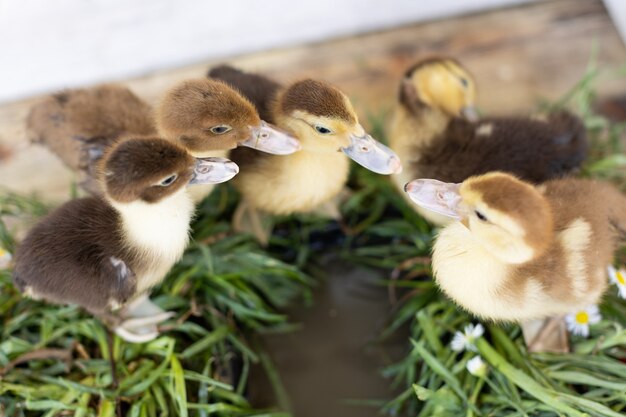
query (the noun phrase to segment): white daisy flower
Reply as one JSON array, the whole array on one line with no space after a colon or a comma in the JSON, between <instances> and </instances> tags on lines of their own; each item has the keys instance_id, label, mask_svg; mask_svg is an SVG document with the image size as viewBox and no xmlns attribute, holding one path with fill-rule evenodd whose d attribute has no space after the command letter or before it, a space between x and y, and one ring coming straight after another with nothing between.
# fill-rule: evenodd
<instances>
[{"instance_id":1,"label":"white daisy flower","mask_svg":"<svg viewBox=\"0 0 626 417\"><path fill-rule=\"evenodd\" d=\"M475 325L471 324L466 325L463 332L457 331L454 336L451 342L451 349L457 352L460 352L467 349L467 350L476 352L475 341L483 335L484 331L484 327L479 323Z\"/></svg>"},{"instance_id":2,"label":"white daisy flower","mask_svg":"<svg viewBox=\"0 0 626 417\"><path fill-rule=\"evenodd\" d=\"M626 300L626 271L622 268L616 270L612 265L608 265L608 271L609 277L611 282L617 286L618 290L619 297Z\"/></svg>"},{"instance_id":3,"label":"white daisy flower","mask_svg":"<svg viewBox=\"0 0 626 417\"><path fill-rule=\"evenodd\" d=\"M579 335L585 337L589 337L589 325L597 323L602 319L597 305L590 305L590 306L565 316L565 320L569 331L575 335Z\"/></svg>"},{"instance_id":4,"label":"white daisy flower","mask_svg":"<svg viewBox=\"0 0 626 417\"><path fill-rule=\"evenodd\" d=\"M480 356L476 356L469 360L466 365L467 370L473 375L479 377L485 377L487 370L487 366L484 362Z\"/></svg>"},{"instance_id":5,"label":"white daisy flower","mask_svg":"<svg viewBox=\"0 0 626 417\"><path fill-rule=\"evenodd\" d=\"M8 267L12 259L12 254L7 251L4 248L0 247L0 269L4 269Z\"/></svg>"}]
</instances>

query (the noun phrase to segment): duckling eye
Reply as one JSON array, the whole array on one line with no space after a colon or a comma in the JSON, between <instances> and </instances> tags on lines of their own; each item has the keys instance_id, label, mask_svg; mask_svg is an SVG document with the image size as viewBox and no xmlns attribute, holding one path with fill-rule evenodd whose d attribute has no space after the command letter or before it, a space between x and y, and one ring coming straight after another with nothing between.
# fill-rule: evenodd
<instances>
[{"instance_id":1,"label":"duckling eye","mask_svg":"<svg viewBox=\"0 0 626 417\"><path fill-rule=\"evenodd\" d=\"M175 174L166 178L159 183L160 186L162 186L166 187L170 185L177 179L177 175Z\"/></svg>"},{"instance_id":2,"label":"duckling eye","mask_svg":"<svg viewBox=\"0 0 626 417\"><path fill-rule=\"evenodd\" d=\"M326 127L321 125L315 125L314 128L318 133L326 135L332 133L332 131Z\"/></svg>"},{"instance_id":3,"label":"duckling eye","mask_svg":"<svg viewBox=\"0 0 626 417\"><path fill-rule=\"evenodd\" d=\"M468 80L464 78L460 78L460 81L463 87L466 88L469 86L469 82Z\"/></svg>"},{"instance_id":4,"label":"duckling eye","mask_svg":"<svg viewBox=\"0 0 626 417\"><path fill-rule=\"evenodd\" d=\"M484 222L486 222L488 221L487 217L480 212L481 211L476 210L474 211L478 219Z\"/></svg>"},{"instance_id":5,"label":"duckling eye","mask_svg":"<svg viewBox=\"0 0 626 417\"><path fill-rule=\"evenodd\" d=\"M209 129L212 133L220 135L230 131L231 129L232 131L232 127L228 125L216 125L218 126L214 126Z\"/></svg>"}]
</instances>

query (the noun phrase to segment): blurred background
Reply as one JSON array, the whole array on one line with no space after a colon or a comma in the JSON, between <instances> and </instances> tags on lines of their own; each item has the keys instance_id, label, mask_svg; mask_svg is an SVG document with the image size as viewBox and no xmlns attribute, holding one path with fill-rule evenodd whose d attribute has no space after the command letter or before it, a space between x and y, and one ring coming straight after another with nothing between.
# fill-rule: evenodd
<instances>
[{"instance_id":1,"label":"blurred background","mask_svg":"<svg viewBox=\"0 0 626 417\"><path fill-rule=\"evenodd\" d=\"M304 76L326 79L344 90L351 98L365 126L373 119L384 121L395 100L398 82L405 68L424 55L447 54L459 59L475 76L478 86L478 102L484 113L497 114L535 111L539 102L558 99L581 80L591 60L608 73L595 88L600 97L617 95L626 90L626 81L616 73L626 62L626 50L619 31L626 19L626 6L622 0L450 0L431 2L408 0L327 0L294 2L287 0L212 2L197 0L175 2L168 0L59 0L51 3L43 0L0 0L0 187L23 192L45 193L44 199L59 202L67 198L71 174L45 148L29 146L23 122L30 107L40 95L72 87L87 86L103 82L121 82L153 105L169 87L184 79L204 76L209 66L226 61L250 71L259 71L285 83ZM47 175L32 175L45 167Z\"/></svg>"},{"instance_id":2,"label":"blurred background","mask_svg":"<svg viewBox=\"0 0 626 417\"><path fill-rule=\"evenodd\" d=\"M245 1L220 2L197 0L178 2L167 0L137 0L129 2L122 0L63 0L52 2L41 0L5 0L0 3L0 55L5 63L0 70L0 102L52 90L147 74L155 71L174 68L211 59L363 33L426 20L524 2L524 0L451 0L432 2L397 0L390 3L383 0L303 1L294 4L291 0Z\"/></svg>"}]
</instances>

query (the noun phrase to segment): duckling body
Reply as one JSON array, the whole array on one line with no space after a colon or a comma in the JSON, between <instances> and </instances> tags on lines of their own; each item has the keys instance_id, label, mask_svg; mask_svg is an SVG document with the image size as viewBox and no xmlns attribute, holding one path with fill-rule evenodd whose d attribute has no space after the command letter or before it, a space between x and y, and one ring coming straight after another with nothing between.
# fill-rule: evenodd
<instances>
[{"instance_id":1,"label":"duckling body","mask_svg":"<svg viewBox=\"0 0 626 417\"><path fill-rule=\"evenodd\" d=\"M138 294L142 293L159 283L182 255L189 239L189 226L194 206L190 196L182 191L163 204L141 207L136 205L127 208L121 205L117 208L101 197L89 197L71 201L59 208L34 227L22 243L16 257L15 282L21 291L35 298L42 298L55 303L65 304L69 303L81 305L94 314L102 314L125 304Z\"/></svg>"},{"instance_id":2,"label":"duckling body","mask_svg":"<svg viewBox=\"0 0 626 417\"><path fill-rule=\"evenodd\" d=\"M596 181L576 179L553 180L536 187L503 173L490 173L486 175L468 178L459 188L460 202L455 202L457 219L442 230L433 246L433 268L436 281L445 293L463 308L485 319L500 321L529 321L567 313L599 302L607 286L606 266L610 264L620 241L626 234L626 198L610 185ZM411 190L419 180L406 186L414 201L418 202L420 191Z\"/></svg>"},{"instance_id":3,"label":"duckling body","mask_svg":"<svg viewBox=\"0 0 626 417\"><path fill-rule=\"evenodd\" d=\"M324 82L309 79L295 82L285 87L263 76L246 73L224 64L209 71L209 77L224 81L247 97L255 106L262 117L297 137L303 148L297 153L286 156L267 155L245 149L234 149L228 156L242 167L242 174L234 184L243 195L244 204L255 210L259 209L271 214L287 214L312 211L328 203L339 194L347 181L349 165L346 155L365 166L382 173L391 173L400 169L400 162L395 154L372 139L361 126L348 98L337 89ZM267 241L267 236L263 233L255 233L260 241Z\"/></svg>"},{"instance_id":4,"label":"duckling body","mask_svg":"<svg viewBox=\"0 0 626 417\"><path fill-rule=\"evenodd\" d=\"M231 178L236 172L236 165L226 160L196 160L178 145L160 138L138 138L132 137L113 144L106 151L97 174L103 190L103 194L70 201L53 212L32 229L17 250L13 280L17 287L27 295L57 303L78 304L99 317L108 318L113 312L146 294L150 288L161 282L169 270L181 258L189 238L189 226L195 207L185 188L189 182L220 182ZM133 334L133 328L126 328L118 321L116 330L133 341L149 340L159 333L150 329L145 334ZM146 300L142 302L150 313L146 323L157 323L169 316Z\"/></svg>"},{"instance_id":5,"label":"duckling body","mask_svg":"<svg viewBox=\"0 0 626 417\"><path fill-rule=\"evenodd\" d=\"M390 144L404 162L403 173L392 178L400 190L412 178L435 178L445 182L460 182L471 176L494 171L509 172L522 179L536 183L563 176L580 167L586 156L588 146L584 125L580 119L569 112L561 111L542 118L500 117L467 120L468 110L473 108L475 92L473 78L459 63L451 59L441 58L420 62L407 71L400 88L400 93L390 130ZM431 221L441 224L444 219L419 209Z\"/></svg>"},{"instance_id":6,"label":"duckling body","mask_svg":"<svg viewBox=\"0 0 626 417\"><path fill-rule=\"evenodd\" d=\"M114 85L103 85L94 88L70 90L49 96L33 107L27 118L27 125L30 137L33 142L40 143L47 147L54 153L71 169L78 172L85 181L84 186L91 193L99 192L94 181L96 161L102 157L103 151L114 143L116 139L128 133L139 135L156 135L156 129L152 119L152 108L126 88Z\"/></svg>"},{"instance_id":7,"label":"duckling body","mask_svg":"<svg viewBox=\"0 0 626 417\"><path fill-rule=\"evenodd\" d=\"M254 195L253 200L254 207L276 215L284 215L308 212L326 203L341 192L345 185L349 171L349 161L342 153L321 154L301 151L287 158L278 156L261 158L256 155L247 155L253 159L245 159L238 149L228 156L248 170L254 170L255 176L246 175L234 184L244 196ZM255 153L245 149L246 154Z\"/></svg>"}]
</instances>

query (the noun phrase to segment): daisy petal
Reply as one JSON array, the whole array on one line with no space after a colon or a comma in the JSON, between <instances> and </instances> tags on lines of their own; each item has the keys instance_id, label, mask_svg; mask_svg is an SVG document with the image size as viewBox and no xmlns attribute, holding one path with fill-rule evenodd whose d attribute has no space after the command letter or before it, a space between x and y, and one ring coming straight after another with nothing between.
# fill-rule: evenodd
<instances>
[{"instance_id":1,"label":"daisy petal","mask_svg":"<svg viewBox=\"0 0 626 417\"><path fill-rule=\"evenodd\" d=\"M480 356L476 356L469 360L466 365L467 370L474 376L484 376L487 370L487 366L484 362Z\"/></svg>"}]
</instances>

